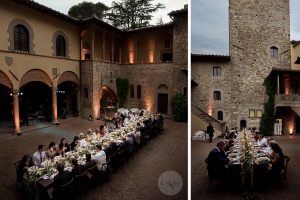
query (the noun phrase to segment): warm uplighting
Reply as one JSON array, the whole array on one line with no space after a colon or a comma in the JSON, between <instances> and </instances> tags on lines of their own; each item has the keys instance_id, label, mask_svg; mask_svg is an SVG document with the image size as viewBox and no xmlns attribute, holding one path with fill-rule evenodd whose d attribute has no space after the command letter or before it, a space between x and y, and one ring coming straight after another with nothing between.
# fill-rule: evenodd
<instances>
[{"instance_id":1,"label":"warm uplighting","mask_svg":"<svg viewBox=\"0 0 300 200\"><path fill-rule=\"evenodd\" d=\"M154 58L153 51L148 51L148 53L149 63L153 63L154 62Z\"/></svg>"},{"instance_id":2,"label":"warm uplighting","mask_svg":"<svg viewBox=\"0 0 300 200\"><path fill-rule=\"evenodd\" d=\"M212 116L212 105L209 104L208 107L208 115Z\"/></svg>"},{"instance_id":3,"label":"warm uplighting","mask_svg":"<svg viewBox=\"0 0 300 200\"><path fill-rule=\"evenodd\" d=\"M133 40L129 40L128 42L128 46L129 58L129 63L132 64L134 63L135 55L134 41Z\"/></svg>"},{"instance_id":4,"label":"warm uplighting","mask_svg":"<svg viewBox=\"0 0 300 200\"><path fill-rule=\"evenodd\" d=\"M153 100L151 96L147 96L146 95L144 104L146 109L147 110L150 112L154 111L153 110Z\"/></svg>"},{"instance_id":5,"label":"warm uplighting","mask_svg":"<svg viewBox=\"0 0 300 200\"><path fill-rule=\"evenodd\" d=\"M129 63L132 64L134 63L134 52L129 52Z\"/></svg>"},{"instance_id":6,"label":"warm uplighting","mask_svg":"<svg viewBox=\"0 0 300 200\"><path fill-rule=\"evenodd\" d=\"M293 133L293 129L292 125L290 125L289 130L289 134L292 135Z\"/></svg>"}]
</instances>

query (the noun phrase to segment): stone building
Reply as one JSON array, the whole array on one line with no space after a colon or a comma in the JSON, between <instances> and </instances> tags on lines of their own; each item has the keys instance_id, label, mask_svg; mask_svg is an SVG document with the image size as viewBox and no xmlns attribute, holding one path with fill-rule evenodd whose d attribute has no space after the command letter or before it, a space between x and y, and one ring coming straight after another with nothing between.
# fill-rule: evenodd
<instances>
[{"instance_id":1,"label":"stone building","mask_svg":"<svg viewBox=\"0 0 300 200\"><path fill-rule=\"evenodd\" d=\"M192 54L192 78L198 85L192 88L192 103L205 113L213 117L223 124L223 128L230 128L237 127L239 130L244 127L259 127L260 118L263 112L263 104L266 99L264 81L269 75L273 69L291 70L290 29L290 21L289 0L261 1L241 1L229 0L229 56L215 55L206 55Z\"/></svg>"},{"instance_id":2,"label":"stone building","mask_svg":"<svg viewBox=\"0 0 300 200\"><path fill-rule=\"evenodd\" d=\"M58 119L63 113L79 115L84 118L91 116L95 119L101 116L101 107L116 107L118 99L117 95L116 84L116 78L128 78L130 90L124 107L130 108L134 107L145 108L152 112L159 112L171 115L170 100L175 93L186 93L187 83L187 51L188 47L187 28L187 8L169 13L172 22L163 25L126 31L117 28L93 16L84 20L78 20L63 14L30 0L0 1L0 16L1 20L0 29L0 87L1 99L0 104L1 121L13 119L16 132L21 132L20 123L23 117L24 113L34 117L43 117L48 118L58 124ZM48 114L45 116L40 116L41 110ZM31 103L39 106L32 107Z\"/></svg>"}]
</instances>

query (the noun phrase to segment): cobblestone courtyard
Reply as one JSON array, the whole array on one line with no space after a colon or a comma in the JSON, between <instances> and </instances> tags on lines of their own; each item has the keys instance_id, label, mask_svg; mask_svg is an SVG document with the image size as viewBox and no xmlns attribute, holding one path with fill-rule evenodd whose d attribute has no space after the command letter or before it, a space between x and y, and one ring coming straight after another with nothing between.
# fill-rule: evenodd
<instances>
[{"instance_id":1,"label":"cobblestone courtyard","mask_svg":"<svg viewBox=\"0 0 300 200\"><path fill-rule=\"evenodd\" d=\"M125 199L140 200L145 199L149 200L166 199L175 199L182 200L187 199L187 123L179 123L166 119L164 124L164 128L163 132L151 140L149 144L145 146L117 173L113 174L110 178L108 182L101 184L94 189L90 189L86 195L78 198L80 199L102 200L107 199ZM21 199L20 195L16 187L16 173L13 163L21 158L23 154L27 153L31 155L35 152L38 144L43 144L48 145L50 141L54 141L59 144L61 138L65 136L70 144L74 136L80 132L85 132L89 128L95 128L99 126L99 121L93 121L83 120L79 118L69 118L71 119L62 120L60 126L45 126L42 128L25 132L20 136L13 135L9 133L4 133L0 134L1 149L0 158L0 200L14 200ZM158 185L158 179L160 174L169 170L175 171L180 174L183 180L183 186L181 191L175 196L167 196L160 192Z\"/></svg>"},{"instance_id":2,"label":"cobblestone courtyard","mask_svg":"<svg viewBox=\"0 0 300 200\"><path fill-rule=\"evenodd\" d=\"M217 139L213 143L209 143L205 141L192 141L191 160L192 164L191 169L192 180L191 181L191 190L192 200L238 200L243 199L240 192L221 192L207 193L208 180L208 176L206 167L205 160L210 150L215 146ZM278 136L273 138L279 143L283 150L283 152L291 158L291 160L288 165L288 183L287 189L278 187L271 187L268 193L260 193L254 192L253 196L257 196L262 200L281 200L283 199L296 200L300 199L300 184L299 180L300 176L300 170L298 164L300 161L300 156L298 152L300 151L300 136Z\"/></svg>"}]
</instances>

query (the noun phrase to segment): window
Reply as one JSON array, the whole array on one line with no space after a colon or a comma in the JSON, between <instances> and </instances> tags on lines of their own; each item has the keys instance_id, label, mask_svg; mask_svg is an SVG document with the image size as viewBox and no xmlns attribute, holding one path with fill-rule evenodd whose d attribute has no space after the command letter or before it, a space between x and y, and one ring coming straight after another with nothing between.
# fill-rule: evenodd
<instances>
[{"instance_id":1,"label":"window","mask_svg":"<svg viewBox=\"0 0 300 200\"><path fill-rule=\"evenodd\" d=\"M249 117L255 117L255 110L249 110Z\"/></svg>"},{"instance_id":2,"label":"window","mask_svg":"<svg viewBox=\"0 0 300 200\"><path fill-rule=\"evenodd\" d=\"M66 55L66 43L65 39L62 35L58 35L56 38L56 56L60 56L65 57Z\"/></svg>"},{"instance_id":3,"label":"window","mask_svg":"<svg viewBox=\"0 0 300 200\"><path fill-rule=\"evenodd\" d=\"M270 49L270 56L273 58L277 58L278 56L278 48L274 46L273 45Z\"/></svg>"},{"instance_id":4,"label":"window","mask_svg":"<svg viewBox=\"0 0 300 200\"><path fill-rule=\"evenodd\" d=\"M219 101L221 101L221 92L219 91L214 91L214 100Z\"/></svg>"},{"instance_id":5,"label":"window","mask_svg":"<svg viewBox=\"0 0 300 200\"><path fill-rule=\"evenodd\" d=\"M29 33L26 27L22 25L16 25L14 29L14 50L22 51L25 52L29 52Z\"/></svg>"},{"instance_id":6,"label":"window","mask_svg":"<svg viewBox=\"0 0 300 200\"><path fill-rule=\"evenodd\" d=\"M217 114L217 119L219 120L223 120L223 112L222 111L218 111Z\"/></svg>"},{"instance_id":7,"label":"window","mask_svg":"<svg viewBox=\"0 0 300 200\"><path fill-rule=\"evenodd\" d=\"M220 77L221 75L221 67L213 67L213 76L216 77Z\"/></svg>"},{"instance_id":8,"label":"window","mask_svg":"<svg viewBox=\"0 0 300 200\"><path fill-rule=\"evenodd\" d=\"M261 118L262 114L262 110L260 110L250 109L249 112L249 117L256 118L254 117L258 118Z\"/></svg>"},{"instance_id":9,"label":"window","mask_svg":"<svg viewBox=\"0 0 300 200\"><path fill-rule=\"evenodd\" d=\"M261 118L262 116L262 110L256 110L256 117Z\"/></svg>"},{"instance_id":10,"label":"window","mask_svg":"<svg viewBox=\"0 0 300 200\"><path fill-rule=\"evenodd\" d=\"M171 47L171 43L169 39L166 39L164 43L164 47L166 48L170 48Z\"/></svg>"},{"instance_id":11,"label":"window","mask_svg":"<svg viewBox=\"0 0 300 200\"><path fill-rule=\"evenodd\" d=\"M139 84L137 87L137 98L140 99L141 99L141 86Z\"/></svg>"},{"instance_id":12,"label":"window","mask_svg":"<svg viewBox=\"0 0 300 200\"><path fill-rule=\"evenodd\" d=\"M172 62L172 53L162 53L161 56L161 61L164 62Z\"/></svg>"},{"instance_id":13,"label":"window","mask_svg":"<svg viewBox=\"0 0 300 200\"><path fill-rule=\"evenodd\" d=\"M134 98L134 86L132 84L130 87L130 98Z\"/></svg>"},{"instance_id":14,"label":"window","mask_svg":"<svg viewBox=\"0 0 300 200\"><path fill-rule=\"evenodd\" d=\"M88 89L86 88L84 88L84 98L88 98Z\"/></svg>"}]
</instances>

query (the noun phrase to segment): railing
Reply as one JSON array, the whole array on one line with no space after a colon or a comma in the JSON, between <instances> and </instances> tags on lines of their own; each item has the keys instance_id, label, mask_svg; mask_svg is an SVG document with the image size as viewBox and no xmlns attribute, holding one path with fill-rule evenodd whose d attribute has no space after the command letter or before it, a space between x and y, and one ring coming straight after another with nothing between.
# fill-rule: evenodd
<instances>
[{"instance_id":1,"label":"railing","mask_svg":"<svg viewBox=\"0 0 300 200\"><path fill-rule=\"evenodd\" d=\"M300 95L298 94L278 94L276 95L275 96L275 106L281 106L279 105L285 106L289 106L289 105L291 106L296 104L300 104Z\"/></svg>"}]
</instances>

